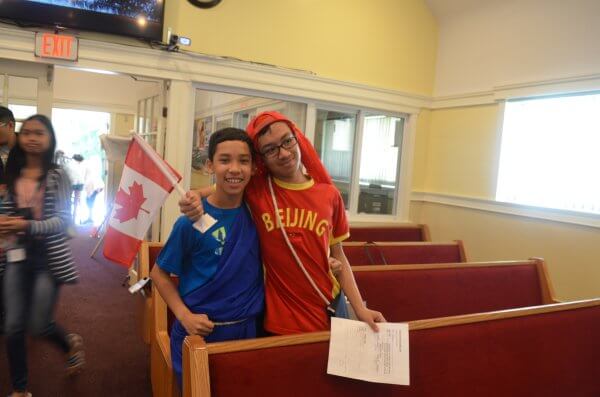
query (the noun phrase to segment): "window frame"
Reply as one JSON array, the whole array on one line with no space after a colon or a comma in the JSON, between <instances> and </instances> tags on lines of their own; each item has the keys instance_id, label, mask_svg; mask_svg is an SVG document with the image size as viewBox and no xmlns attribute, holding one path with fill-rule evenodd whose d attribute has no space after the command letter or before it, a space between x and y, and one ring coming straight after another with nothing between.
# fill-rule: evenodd
<instances>
[{"instance_id":1,"label":"window frame","mask_svg":"<svg viewBox=\"0 0 600 397\"><path fill-rule=\"evenodd\" d=\"M554 93L549 93L542 95L532 95L508 97L504 98L498 102L499 108L497 126L498 135L497 133L495 168L491 183L493 183L493 202L520 208L527 213L541 213L544 215L539 218L561 221L565 221L571 223L588 225L588 222L581 223L580 218L587 218L594 219L598 218L600 214L593 212L576 210L565 208L550 207L520 202L499 200L498 197L504 136L505 132L504 129L506 118L506 108L508 102L514 103L516 102L545 100L553 98L566 98L578 96L595 95L600 96L600 90L591 90L589 91L577 91ZM577 219L571 222L571 218Z\"/></svg>"},{"instance_id":2,"label":"window frame","mask_svg":"<svg viewBox=\"0 0 600 397\"><path fill-rule=\"evenodd\" d=\"M357 106L347 105L308 98L271 92L258 91L247 89L239 89L232 87L196 82L192 84L194 102L198 90L219 92L251 97L300 103L306 105L305 127L303 131L310 142L314 144L317 109L357 114L353 151L353 158L351 176L351 185L349 197L349 208L346 212L350 222L379 223L391 223L406 222L409 218L409 209L411 200L414 148L418 110L413 113L397 112L363 106ZM376 214L358 213L358 198L360 191L359 185L360 149L362 144L365 114L375 114L389 117L404 118L404 128L401 146L400 157L397 163L393 209L392 214Z\"/></svg>"}]
</instances>

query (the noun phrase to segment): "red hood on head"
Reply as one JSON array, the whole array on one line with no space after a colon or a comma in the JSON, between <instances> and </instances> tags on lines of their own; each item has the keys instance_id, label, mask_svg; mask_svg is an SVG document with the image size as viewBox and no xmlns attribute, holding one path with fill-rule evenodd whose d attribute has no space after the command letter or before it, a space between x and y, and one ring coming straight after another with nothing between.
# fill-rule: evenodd
<instances>
[{"instance_id":1,"label":"red hood on head","mask_svg":"<svg viewBox=\"0 0 600 397\"><path fill-rule=\"evenodd\" d=\"M246 131L254 143L255 148L258 153L258 133L268 126L276 122L285 122L295 134L297 138L300 150L302 163L306 169L306 172L312 177L315 182L332 184L331 178L321 161L317 153L312 145L301 130L290 120L286 116L274 111L266 111L259 114L252 119L247 126ZM256 155L257 175L267 175L267 171L261 156Z\"/></svg>"}]
</instances>

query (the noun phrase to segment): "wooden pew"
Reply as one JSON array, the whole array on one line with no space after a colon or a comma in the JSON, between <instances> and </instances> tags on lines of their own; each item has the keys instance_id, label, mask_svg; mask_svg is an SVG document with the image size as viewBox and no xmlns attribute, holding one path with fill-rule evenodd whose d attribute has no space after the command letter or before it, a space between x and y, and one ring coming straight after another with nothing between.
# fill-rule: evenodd
<instances>
[{"instance_id":1,"label":"wooden pew","mask_svg":"<svg viewBox=\"0 0 600 397\"><path fill-rule=\"evenodd\" d=\"M151 288L145 289L146 294L139 302L138 310L139 314L139 329L142 339L145 343L150 344L152 338L153 316L151 291ZM150 272L156 261L164 243L143 241L138 252L139 266L139 278L149 277Z\"/></svg>"},{"instance_id":2,"label":"wooden pew","mask_svg":"<svg viewBox=\"0 0 600 397\"><path fill-rule=\"evenodd\" d=\"M397 241L431 241L428 226L423 224L398 224L396 225L360 226L350 226L350 237L347 241L364 241L362 242L384 241L388 242Z\"/></svg>"},{"instance_id":3,"label":"wooden pew","mask_svg":"<svg viewBox=\"0 0 600 397\"><path fill-rule=\"evenodd\" d=\"M187 337L184 344L184 397L277 396L343 396L348 397L377 396L420 397L441 396L448 397L481 396L492 397L521 396L559 397L570 396L600 396L600 337L600 299L588 300L509 310L424 320L409 322L410 336L410 386L376 384L343 378L326 374L329 339L329 332L323 332L207 344L198 336Z\"/></svg>"},{"instance_id":4,"label":"wooden pew","mask_svg":"<svg viewBox=\"0 0 600 397\"><path fill-rule=\"evenodd\" d=\"M384 257L386 263L403 264L459 262L467 262L462 241L456 241L449 243L415 242L406 242L394 243L378 242L375 246L371 245L367 248L371 253L371 259L376 260ZM162 243L143 241L140 250L140 274L143 278L148 276L164 244ZM344 243L343 247L351 265L365 265L371 263L364 247L364 243L354 242ZM144 299L141 317L143 319L140 326L142 338L146 343L150 343L152 336L152 306L151 291L148 297Z\"/></svg>"},{"instance_id":5,"label":"wooden pew","mask_svg":"<svg viewBox=\"0 0 600 397\"><path fill-rule=\"evenodd\" d=\"M514 308L555 303L554 291L549 279L545 263L542 259L536 258L531 260L442 264L362 266L352 268L359 289L368 307L382 312L388 321L396 322Z\"/></svg>"},{"instance_id":6,"label":"wooden pew","mask_svg":"<svg viewBox=\"0 0 600 397\"><path fill-rule=\"evenodd\" d=\"M164 245L164 242L155 242L143 241L140 247L139 254L139 259L140 267L139 265L140 278L149 277L151 271Z\"/></svg>"},{"instance_id":7,"label":"wooden pew","mask_svg":"<svg viewBox=\"0 0 600 397\"><path fill-rule=\"evenodd\" d=\"M555 303L553 289L548 278L544 261L540 259L519 261L410 265L394 265L354 267L353 272L359 288L369 307L382 311L388 320L396 322L523 307ZM155 294L155 308L167 311L159 294ZM161 358L163 367L170 367L170 357L165 354ZM168 338L166 330L162 333L166 339L162 344L168 347ZM166 318L164 312L160 318ZM159 360L153 356L153 361Z\"/></svg>"},{"instance_id":8,"label":"wooden pew","mask_svg":"<svg viewBox=\"0 0 600 397\"><path fill-rule=\"evenodd\" d=\"M342 242L344 252L351 266L375 265L402 264L443 263L466 262L467 260L463 243L461 240L450 242L365 242Z\"/></svg>"},{"instance_id":9,"label":"wooden pew","mask_svg":"<svg viewBox=\"0 0 600 397\"><path fill-rule=\"evenodd\" d=\"M175 397L181 395L173 370L171 361L170 338L169 336L172 325L175 319L172 313L158 291L153 287L152 298L153 318L152 331L154 336L151 340L150 366L153 397ZM176 282L176 277L172 279Z\"/></svg>"}]
</instances>

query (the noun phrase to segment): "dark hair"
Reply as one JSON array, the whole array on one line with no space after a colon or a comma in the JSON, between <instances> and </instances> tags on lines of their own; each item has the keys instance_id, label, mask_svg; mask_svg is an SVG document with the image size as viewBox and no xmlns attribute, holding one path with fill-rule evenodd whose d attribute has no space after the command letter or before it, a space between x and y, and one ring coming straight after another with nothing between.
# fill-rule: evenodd
<instances>
[{"instance_id":1,"label":"dark hair","mask_svg":"<svg viewBox=\"0 0 600 397\"><path fill-rule=\"evenodd\" d=\"M47 151L43 154L42 163L43 172L40 178L40 181L44 180L49 170L57 167L54 161L54 156L56 145L56 137L54 129L50 120L45 115L37 114L27 118L22 124L21 131L29 121L38 121L44 125L50 136L50 143ZM9 191L14 195L15 193L15 182L20 176L22 168L26 165L26 155L20 145L19 138L17 136L17 142L10 151L7 161L6 168L6 178Z\"/></svg>"},{"instance_id":2,"label":"dark hair","mask_svg":"<svg viewBox=\"0 0 600 397\"><path fill-rule=\"evenodd\" d=\"M256 136L256 138L257 140L264 135L270 130L271 126L274 123L269 123L260 130Z\"/></svg>"},{"instance_id":3,"label":"dark hair","mask_svg":"<svg viewBox=\"0 0 600 397\"><path fill-rule=\"evenodd\" d=\"M253 145L251 140L247 133L243 130L238 128L228 127L229 128L224 128L212 134L209 139L208 158L212 161L217 148L217 144L227 141L238 141L245 142L248 146L252 158L254 158L254 154Z\"/></svg>"},{"instance_id":4,"label":"dark hair","mask_svg":"<svg viewBox=\"0 0 600 397\"><path fill-rule=\"evenodd\" d=\"M0 122L5 122L3 123L11 122L15 123L15 119L12 111L6 107L2 106L0 106Z\"/></svg>"}]
</instances>

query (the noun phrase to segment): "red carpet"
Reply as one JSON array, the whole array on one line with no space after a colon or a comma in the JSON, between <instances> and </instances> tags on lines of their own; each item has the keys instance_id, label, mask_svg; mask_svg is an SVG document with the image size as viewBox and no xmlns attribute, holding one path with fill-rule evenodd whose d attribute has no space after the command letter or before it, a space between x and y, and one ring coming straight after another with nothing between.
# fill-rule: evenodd
<instances>
[{"instance_id":1,"label":"red carpet","mask_svg":"<svg viewBox=\"0 0 600 397\"><path fill-rule=\"evenodd\" d=\"M98 240L89 237L89 228L80 227L79 236L70 241L80 275L79 284L63 286L56 314L57 321L68 331L80 333L84 337L87 366L82 373L72 378L67 378L64 371L65 359L61 352L43 340L29 340L29 388L34 397L39 397L152 396L149 373L149 347L142 342L138 329L136 307L141 296L133 296L121 285L127 270L104 259L100 248L93 260L89 255ZM4 338L0 336L0 397L8 394L10 387Z\"/></svg>"}]
</instances>

